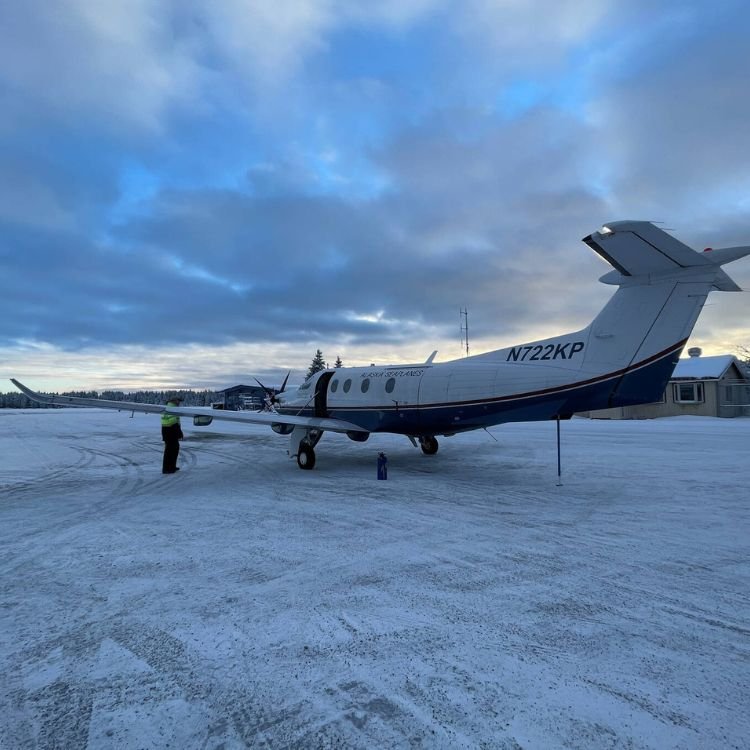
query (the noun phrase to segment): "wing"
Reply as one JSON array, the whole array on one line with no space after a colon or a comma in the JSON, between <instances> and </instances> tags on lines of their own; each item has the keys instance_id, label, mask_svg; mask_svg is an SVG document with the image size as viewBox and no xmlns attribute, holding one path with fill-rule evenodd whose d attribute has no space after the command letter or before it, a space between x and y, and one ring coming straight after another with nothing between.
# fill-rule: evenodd
<instances>
[{"instance_id":1,"label":"wing","mask_svg":"<svg viewBox=\"0 0 750 750\"><path fill-rule=\"evenodd\" d=\"M165 412L179 416L192 417L199 416L231 422L273 425L286 425L299 426L335 432L364 432L360 426L338 419L281 415L267 412L256 412L216 410L209 407L167 407L162 405L57 395L43 395L30 389L15 379L11 378L12 383L29 398L37 402L62 406L96 407L125 411L161 414Z\"/></svg>"}]
</instances>

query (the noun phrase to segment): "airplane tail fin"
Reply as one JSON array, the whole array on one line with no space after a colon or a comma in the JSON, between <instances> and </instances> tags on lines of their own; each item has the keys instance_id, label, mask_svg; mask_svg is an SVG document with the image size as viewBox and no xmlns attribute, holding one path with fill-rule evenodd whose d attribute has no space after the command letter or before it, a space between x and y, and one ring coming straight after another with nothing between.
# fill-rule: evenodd
<instances>
[{"instance_id":1,"label":"airplane tail fin","mask_svg":"<svg viewBox=\"0 0 750 750\"><path fill-rule=\"evenodd\" d=\"M610 397L610 405L626 405L660 398L710 291L742 291L720 266L750 254L750 246L727 248L697 252L649 222L622 221L609 224L583 240L616 269L604 275L600 281L620 287L588 329L588 338L583 365L586 370L624 371Z\"/></svg>"}]
</instances>

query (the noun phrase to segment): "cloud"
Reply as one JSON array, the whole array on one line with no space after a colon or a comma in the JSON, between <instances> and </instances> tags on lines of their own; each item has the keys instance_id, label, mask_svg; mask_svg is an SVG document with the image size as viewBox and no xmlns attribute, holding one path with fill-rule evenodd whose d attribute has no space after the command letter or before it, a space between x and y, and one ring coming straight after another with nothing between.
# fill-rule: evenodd
<instances>
[{"instance_id":1,"label":"cloud","mask_svg":"<svg viewBox=\"0 0 750 750\"><path fill-rule=\"evenodd\" d=\"M458 355L458 308L469 306L475 352L586 325L612 290L594 282L607 269L579 241L604 221L622 218L664 219L682 240L698 247L748 243L747 97L742 63L749 15L743 4L728 2L711 10L694 4L504 2L429 0L353 5L342 0L196 3L149 0L101 5L67 0L57 4L5 4L0 12L0 93L7 104L0 130L0 344L10 351L21 341L52 345L57 355L139 347L156 352L193 346L194 361L211 366L206 350L303 353L320 345L331 358L412 358L432 344ZM741 337L747 325L720 320L723 310L734 320L747 320L746 295L722 295L720 305L706 309L695 335L703 342ZM750 272L738 264L737 281L750 287Z\"/></svg>"},{"instance_id":2,"label":"cloud","mask_svg":"<svg viewBox=\"0 0 750 750\"><path fill-rule=\"evenodd\" d=\"M630 52L641 60L635 74L623 76L610 61L609 71L589 109L598 126L598 149L608 160L612 177L610 187L614 196L640 214L673 221L684 216L694 220L699 213L702 219L737 208L735 196L745 194L750 186L748 174L747 123L750 119L750 100L743 93L747 88L744 66L747 34L750 29L747 18L719 16L699 19L709 25L680 26L659 35L661 53L656 57L647 49L653 40L646 36Z\"/></svg>"},{"instance_id":3,"label":"cloud","mask_svg":"<svg viewBox=\"0 0 750 750\"><path fill-rule=\"evenodd\" d=\"M478 43L482 54L494 57L497 65L511 69L533 69L559 62L562 57L578 44L588 41L603 20L619 4L611 0L561 0L555 3L543 0L468 0L459 6L457 27L460 35L465 36L472 46Z\"/></svg>"},{"instance_id":4,"label":"cloud","mask_svg":"<svg viewBox=\"0 0 750 750\"><path fill-rule=\"evenodd\" d=\"M117 229L117 246L129 249L119 263L142 269L158 263L164 291L154 297L153 318L170 320L168 309L179 309L185 325L172 335L206 343L219 335L230 340L333 340L395 342L413 335L412 324L431 325L450 336L458 308L471 299L478 334L487 336L520 331L527 325L567 324L585 313L585 306L576 306L574 285L581 269L597 270L584 246L568 251L591 226L591 214L604 213L600 198L581 187L575 173L581 168L573 144L581 140L580 125L553 112L537 111L518 123L498 122L473 143L455 143L439 122L439 128L411 131L373 158L397 188L366 202L300 192L256 194L253 190L166 191L155 198L148 216L137 217ZM523 301L530 289L541 287L549 276L551 285L569 286L569 294L544 295L532 312ZM161 341L165 329L150 327L137 335ZM558 134L547 146L540 137L553 128ZM379 322L362 322L379 310L383 315ZM548 274L538 274L540 260L549 267ZM180 299L193 287L189 305Z\"/></svg>"},{"instance_id":5,"label":"cloud","mask_svg":"<svg viewBox=\"0 0 750 750\"><path fill-rule=\"evenodd\" d=\"M163 128L165 113L175 102L186 101L197 92L199 70L192 58L189 36L173 35L174 22L171 5L153 0L100 4L79 0L62 0L53 5L37 0L21 3L5 3L0 14L0 84L5 91L8 104L4 129L23 127L40 114L74 128L86 122L88 126L121 129L135 128L155 132Z\"/></svg>"}]
</instances>

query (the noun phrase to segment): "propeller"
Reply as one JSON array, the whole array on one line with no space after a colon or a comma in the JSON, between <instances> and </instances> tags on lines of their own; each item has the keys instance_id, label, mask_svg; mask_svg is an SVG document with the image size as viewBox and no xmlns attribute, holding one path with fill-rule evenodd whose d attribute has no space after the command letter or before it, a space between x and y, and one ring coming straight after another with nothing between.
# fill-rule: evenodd
<instances>
[{"instance_id":1,"label":"propeller","mask_svg":"<svg viewBox=\"0 0 750 750\"><path fill-rule=\"evenodd\" d=\"M279 390L265 386L258 378L254 378L261 388L266 392L267 396L266 404L269 409L273 409L274 405L279 402L278 395L284 392L291 372L289 370Z\"/></svg>"}]
</instances>

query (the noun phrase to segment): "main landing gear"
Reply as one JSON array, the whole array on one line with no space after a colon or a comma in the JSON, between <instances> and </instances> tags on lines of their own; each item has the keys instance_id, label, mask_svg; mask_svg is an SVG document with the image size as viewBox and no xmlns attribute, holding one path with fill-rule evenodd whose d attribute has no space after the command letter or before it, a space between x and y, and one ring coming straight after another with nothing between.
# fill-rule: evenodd
<instances>
[{"instance_id":1,"label":"main landing gear","mask_svg":"<svg viewBox=\"0 0 750 750\"><path fill-rule=\"evenodd\" d=\"M419 439L419 443L423 453L426 455L433 455L438 452L439 444L437 439L433 436L421 436Z\"/></svg>"},{"instance_id":2,"label":"main landing gear","mask_svg":"<svg viewBox=\"0 0 750 750\"><path fill-rule=\"evenodd\" d=\"M307 470L313 469L316 461L315 453L313 447L305 443L301 443L299 446L297 456L297 462L300 469Z\"/></svg>"},{"instance_id":3,"label":"main landing gear","mask_svg":"<svg viewBox=\"0 0 750 750\"><path fill-rule=\"evenodd\" d=\"M323 430L307 428L295 426L290 435L290 442L289 455L296 458L299 468L305 470L311 470L315 467L316 459L314 448L323 434Z\"/></svg>"},{"instance_id":4,"label":"main landing gear","mask_svg":"<svg viewBox=\"0 0 750 750\"><path fill-rule=\"evenodd\" d=\"M299 469L306 470L312 470L316 463L316 457L314 449L323 434L323 430L318 429L295 426L290 434L289 456L296 458ZM416 446L418 442L424 455L434 455L438 452L439 444L434 435L424 435L418 437L408 436L410 441Z\"/></svg>"}]
</instances>

